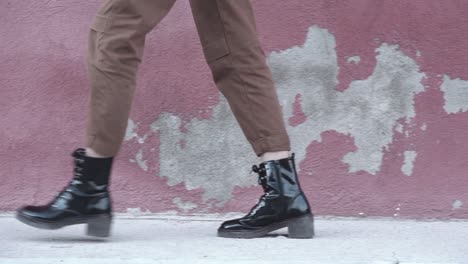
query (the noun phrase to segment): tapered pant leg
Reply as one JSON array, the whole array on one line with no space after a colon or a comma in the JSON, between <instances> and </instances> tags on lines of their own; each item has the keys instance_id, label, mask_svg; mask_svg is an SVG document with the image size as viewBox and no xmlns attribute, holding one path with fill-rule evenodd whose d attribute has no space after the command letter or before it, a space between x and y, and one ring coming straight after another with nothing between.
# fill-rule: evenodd
<instances>
[{"instance_id":1,"label":"tapered pant leg","mask_svg":"<svg viewBox=\"0 0 468 264\"><path fill-rule=\"evenodd\" d=\"M91 92L87 126L87 145L99 154L106 156L115 156L120 148L125 132L135 88L137 68L142 58L146 34L158 24L166 15L174 4L175 0L106 0L99 10L89 34L88 67L88 72L91 85Z\"/></svg>"},{"instance_id":2,"label":"tapered pant leg","mask_svg":"<svg viewBox=\"0 0 468 264\"><path fill-rule=\"evenodd\" d=\"M290 143L283 119L282 110L277 97L277 93L272 80L271 72L266 63L265 56L258 39L253 11L249 0L190 0L191 7L206 60L212 72L215 83L219 89L226 98L235 117L245 135L258 157L264 152L290 150Z\"/></svg>"}]
</instances>

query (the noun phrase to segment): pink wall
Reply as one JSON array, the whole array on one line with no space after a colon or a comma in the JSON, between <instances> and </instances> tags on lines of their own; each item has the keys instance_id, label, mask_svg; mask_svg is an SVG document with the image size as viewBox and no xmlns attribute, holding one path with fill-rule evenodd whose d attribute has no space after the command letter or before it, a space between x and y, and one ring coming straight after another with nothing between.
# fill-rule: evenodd
<instances>
[{"instance_id":1,"label":"pink wall","mask_svg":"<svg viewBox=\"0 0 468 264\"><path fill-rule=\"evenodd\" d=\"M468 218L468 72L465 67L468 63L468 2L464 0L441 1L437 0L392 1L356 0L352 1L300 0L278 1L253 1L257 17L258 30L272 69L296 155L304 188L317 214L348 216L391 216L409 218ZM160 212L173 210L185 213L247 211L261 192L249 170L256 159L212 81L202 55L187 1L178 1L173 10L156 31L149 35L127 136L114 169L112 188L116 209L121 212ZM11 211L25 203L45 203L71 178L71 150L83 144L88 85L85 66L87 32L99 3L95 1L0 0L0 35L2 46L0 50L0 127L0 211Z\"/></svg>"}]
</instances>

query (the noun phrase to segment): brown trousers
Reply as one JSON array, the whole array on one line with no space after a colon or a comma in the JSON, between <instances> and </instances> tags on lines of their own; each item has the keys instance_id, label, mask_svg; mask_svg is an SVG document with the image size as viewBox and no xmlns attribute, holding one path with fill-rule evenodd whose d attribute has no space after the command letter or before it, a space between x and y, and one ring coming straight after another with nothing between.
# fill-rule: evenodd
<instances>
[{"instance_id":1,"label":"brown trousers","mask_svg":"<svg viewBox=\"0 0 468 264\"><path fill-rule=\"evenodd\" d=\"M228 102L232 111L244 134L258 156L267 151L290 150L290 142L284 123L281 110L269 68L266 64L264 52L260 46L257 36L253 11L249 0L189 0L206 60L212 72L215 83ZM101 7L90 32L88 58L88 66L91 89L90 105L87 123L87 146L103 156L115 156L120 148L125 132L135 88L137 69L142 57L146 35L164 18L176 0L106 0Z\"/></svg>"}]
</instances>

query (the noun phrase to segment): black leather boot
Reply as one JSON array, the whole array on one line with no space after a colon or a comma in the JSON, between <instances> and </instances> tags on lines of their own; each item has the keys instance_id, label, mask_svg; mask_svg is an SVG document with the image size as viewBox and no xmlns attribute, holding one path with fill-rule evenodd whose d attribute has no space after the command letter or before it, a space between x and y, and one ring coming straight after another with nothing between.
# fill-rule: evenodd
<instances>
[{"instance_id":1,"label":"black leather boot","mask_svg":"<svg viewBox=\"0 0 468 264\"><path fill-rule=\"evenodd\" d=\"M239 219L230 220L223 223L218 230L218 236L230 238L254 238L263 236L271 232L288 226L289 238L312 238L314 235L314 230L313 215L306 197L300 187L295 166L294 152L291 157L283 159L264 162L258 166L254 165L251 169L259 175L259 184L263 187L264 193L257 204L251 210L247 215Z\"/></svg>"},{"instance_id":2,"label":"black leather boot","mask_svg":"<svg viewBox=\"0 0 468 264\"><path fill-rule=\"evenodd\" d=\"M94 158L85 156L85 149L79 148L72 153L74 160L74 176L68 185L57 195L55 199L48 204L43 206L25 206L17 211L17 219L24 223L37 228L46 229L57 229L65 226L84 223L87 224L87 234L91 236L106 237L110 235L110 229L112 216L111 207L111 201L108 189L108 181L111 169L113 158Z\"/></svg>"}]
</instances>

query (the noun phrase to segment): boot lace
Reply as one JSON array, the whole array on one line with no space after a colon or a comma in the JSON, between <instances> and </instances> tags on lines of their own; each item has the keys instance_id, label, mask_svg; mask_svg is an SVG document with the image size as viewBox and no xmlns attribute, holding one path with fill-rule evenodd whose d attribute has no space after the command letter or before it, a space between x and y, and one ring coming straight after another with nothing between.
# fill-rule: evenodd
<instances>
[{"instance_id":1,"label":"boot lace","mask_svg":"<svg viewBox=\"0 0 468 264\"><path fill-rule=\"evenodd\" d=\"M258 184L261 185L265 193L266 193L269 191L269 187L267 184L266 173L266 169L261 167L256 166L258 165L253 165L252 168L251 172L254 172L258 174Z\"/></svg>"},{"instance_id":2,"label":"boot lace","mask_svg":"<svg viewBox=\"0 0 468 264\"><path fill-rule=\"evenodd\" d=\"M77 149L72 155L74 159L74 163L73 176L74 176L70 184L73 185L77 184L81 184L83 181L82 176L83 178L83 173L84 168L83 166L85 161L84 160L85 150L83 149Z\"/></svg>"},{"instance_id":3,"label":"boot lace","mask_svg":"<svg viewBox=\"0 0 468 264\"><path fill-rule=\"evenodd\" d=\"M251 172L254 172L258 174L258 184L262 186L264 193L259 199L259 200L256 205L252 208L248 215L248 216L252 216L256 214L261 208L265 206L265 202L266 198L272 194L273 189L267 184L267 180L266 169L253 164Z\"/></svg>"},{"instance_id":4,"label":"boot lace","mask_svg":"<svg viewBox=\"0 0 468 264\"><path fill-rule=\"evenodd\" d=\"M74 163L73 176L72 180L70 180L69 184L64 187L63 188L58 194L55 199L53 203L57 203L60 199L61 198L68 200L72 199L70 194L71 190L70 186L73 186L78 185L83 183L83 174L82 172L84 168L83 169L84 160L83 158L85 149L78 149L72 153L72 157L74 158Z\"/></svg>"}]
</instances>

